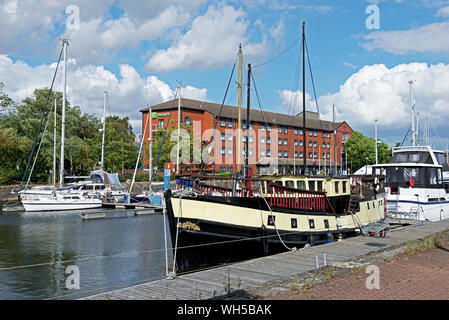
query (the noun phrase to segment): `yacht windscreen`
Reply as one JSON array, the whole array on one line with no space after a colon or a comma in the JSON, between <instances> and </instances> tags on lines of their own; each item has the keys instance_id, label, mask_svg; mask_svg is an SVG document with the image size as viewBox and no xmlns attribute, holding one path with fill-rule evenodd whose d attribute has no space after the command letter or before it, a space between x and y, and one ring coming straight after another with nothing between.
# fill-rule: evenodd
<instances>
[{"instance_id":1,"label":"yacht windscreen","mask_svg":"<svg viewBox=\"0 0 449 320\"><path fill-rule=\"evenodd\" d=\"M431 156L429 152L417 151L419 152L413 151L406 151L402 152L395 152L393 155L391 163L403 163L407 162L422 163L433 164L433 162Z\"/></svg>"}]
</instances>

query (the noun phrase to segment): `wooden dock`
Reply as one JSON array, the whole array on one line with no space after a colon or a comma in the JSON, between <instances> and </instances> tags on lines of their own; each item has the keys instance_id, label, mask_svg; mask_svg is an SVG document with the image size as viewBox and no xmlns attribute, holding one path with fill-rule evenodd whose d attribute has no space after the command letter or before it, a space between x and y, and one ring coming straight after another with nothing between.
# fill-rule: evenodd
<instances>
[{"instance_id":1,"label":"wooden dock","mask_svg":"<svg viewBox=\"0 0 449 320\"><path fill-rule=\"evenodd\" d=\"M369 254L378 252L381 254L406 245L407 241L422 239L428 236L449 230L449 219L437 222L425 222L397 228L390 231L388 237L384 238L365 237L361 236L312 247L303 250L291 251L279 254L255 259L179 276L173 279L163 279L95 295L83 298L81 300L150 300L154 299L161 300L177 299L198 300L224 296L228 293L230 288L234 290L246 290L262 285L268 281L273 281L302 274L315 269L318 259L319 267L323 266L325 254L327 265L343 266L348 263Z\"/></svg>"}]
</instances>

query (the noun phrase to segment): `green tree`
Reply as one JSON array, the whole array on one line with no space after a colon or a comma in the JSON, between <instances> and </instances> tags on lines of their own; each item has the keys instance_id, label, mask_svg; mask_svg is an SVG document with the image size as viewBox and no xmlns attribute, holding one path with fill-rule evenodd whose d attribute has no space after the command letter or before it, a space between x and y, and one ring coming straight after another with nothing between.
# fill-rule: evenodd
<instances>
[{"instance_id":1,"label":"green tree","mask_svg":"<svg viewBox=\"0 0 449 320\"><path fill-rule=\"evenodd\" d=\"M26 163L26 156L25 151L28 150L29 144L29 140L24 137L20 137L15 129L11 128L0 128L0 184L8 184L20 178Z\"/></svg>"},{"instance_id":2,"label":"green tree","mask_svg":"<svg viewBox=\"0 0 449 320\"><path fill-rule=\"evenodd\" d=\"M54 124L54 104L55 98L57 106L56 117L57 167L59 167L61 132L62 93L58 92L52 92L49 98L49 89L36 89L31 97L25 98L21 104L16 104L3 93L3 83L0 87L1 107L0 128L2 136L2 144L3 148L9 147L12 153L6 152L2 154L11 157L10 161L0 163L0 169L4 178L0 179L0 183L4 183L14 175L22 177L44 112L48 112L42 123L41 132L37 140L38 145L43 134L42 144L31 179L34 182L47 182L50 176L53 162ZM65 129L65 153L64 166L66 174L85 175L91 170L99 167L101 153L102 125L96 116L85 113L83 115L79 106L72 106L66 100ZM137 155L137 148L134 144L134 136L128 117L122 118L116 116L106 118L105 149L105 170L112 171L120 170L122 166L133 169ZM13 143L20 144L17 148L12 148ZM48 120L47 130L43 133ZM11 172L13 167L16 173Z\"/></svg>"},{"instance_id":3,"label":"green tree","mask_svg":"<svg viewBox=\"0 0 449 320\"><path fill-rule=\"evenodd\" d=\"M364 136L361 132L354 131L349 139L345 142L344 146L348 159L348 164L351 160L352 166L354 172L359 169L365 165L375 164L375 139L373 138ZM378 146L378 163L388 163L391 159L391 152L386 144L379 139L381 142Z\"/></svg>"}]
</instances>

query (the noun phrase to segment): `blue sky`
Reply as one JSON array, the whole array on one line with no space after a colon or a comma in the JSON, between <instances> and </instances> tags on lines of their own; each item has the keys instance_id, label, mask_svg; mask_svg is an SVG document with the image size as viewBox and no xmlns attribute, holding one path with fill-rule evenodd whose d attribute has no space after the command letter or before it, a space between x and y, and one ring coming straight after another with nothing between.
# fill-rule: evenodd
<instances>
[{"instance_id":1,"label":"blue sky","mask_svg":"<svg viewBox=\"0 0 449 320\"><path fill-rule=\"evenodd\" d=\"M298 39L302 21L306 21L306 34L319 108L324 119L330 119L332 104L337 107L337 120L347 120L352 128L370 136L374 133L374 119L379 119L379 137L390 143L402 141L410 123L408 80L414 80L416 105L422 120L427 117L439 136L432 130L432 142L439 148L449 142L447 128L449 101L449 1L411 0L346 1L306 0L286 1L282 0L210 1L200 0L142 1L132 0L62 1L0 0L0 81L5 82L5 91L18 102L35 88L49 86L60 46L59 37L66 36L70 39L68 98L72 103L80 105L83 111L100 115L102 108L102 93L108 89L111 112L130 118L135 132L140 132L138 108L172 98L178 81L183 82L183 96L217 102L222 101L238 48L242 42L245 63L259 64L281 53ZM295 113L302 107L291 100L301 102L301 83L295 78L300 46L299 41L289 51L267 64L254 69L254 76L264 110ZM370 15L365 12L371 4L379 9L379 29L368 29L365 22ZM309 109L316 110L310 78L308 74L306 96ZM67 18L73 17L73 11L65 11L71 5L79 9L79 18L68 22L77 24L78 28L68 30ZM227 103L237 104L236 86L233 82ZM255 96L252 107L258 108Z\"/></svg>"}]
</instances>

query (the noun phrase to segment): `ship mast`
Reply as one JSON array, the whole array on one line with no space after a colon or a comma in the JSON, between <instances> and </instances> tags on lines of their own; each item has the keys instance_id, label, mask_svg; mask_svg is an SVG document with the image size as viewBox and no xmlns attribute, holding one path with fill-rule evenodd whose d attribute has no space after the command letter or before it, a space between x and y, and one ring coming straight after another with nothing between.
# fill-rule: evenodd
<instances>
[{"instance_id":1,"label":"ship mast","mask_svg":"<svg viewBox=\"0 0 449 320\"><path fill-rule=\"evenodd\" d=\"M411 114L411 134L412 132L411 144L412 146L416 146L417 145L416 140L415 120L415 102L413 96L413 85L414 81L412 80L409 81L410 89L410 102L412 111Z\"/></svg>"},{"instance_id":2,"label":"ship mast","mask_svg":"<svg viewBox=\"0 0 449 320\"><path fill-rule=\"evenodd\" d=\"M64 152L65 130L65 117L66 97L66 93L67 71L67 52L68 40L66 39L62 39L63 43L64 55L64 81L63 86L62 109L62 116L61 135L61 139L60 162L60 174L59 183L60 187L63 187L64 181Z\"/></svg>"},{"instance_id":3,"label":"ship mast","mask_svg":"<svg viewBox=\"0 0 449 320\"><path fill-rule=\"evenodd\" d=\"M250 118L250 94L251 64L248 64L248 74L247 95L247 109L246 130L246 134L245 141L246 139L245 154L245 177L248 177L249 161L248 156L249 158L249 138Z\"/></svg>"},{"instance_id":4,"label":"ship mast","mask_svg":"<svg viewBox=\"0 0 449 320\"><path fill-rule=\"evenodd\" d=\"M241 123L241 111L242 89L242 57L242 52L241 43L239 46L238 58L239 56L239 66L238 87L238 127L237 148L237 171L240 171L241 163L241 132L242 128Z\"/></svg>"},{"instance_id":5,"label":"ship mast","mask_svg":"<svg viewBox=\"0 0 449 320\"><path fill-rule=\"evenodd\" d=\"M303 89L302 87L303 95L302 93L303 101L303 138L304 136L303 151L304 155L303 160L303 173L305 176L306 172L306 158L307 160L306 151L306 120L305 99L305 21L303 21L302 26L302 53L303 75L302 73L303 79Z\"/></svg>"},{"instance_id":6,"label":"ship mast","mask_svg":"<svg viewBox=\"0 0 449 320\"><path fill-rule=\"evenodd\" d=\"M103 108L102 127L102 140L101 159L101 170L104 170L104 150L105 132L106 113L106 107L107 91L104 91L104 104Z\"/></svg>"}]
</instances>

